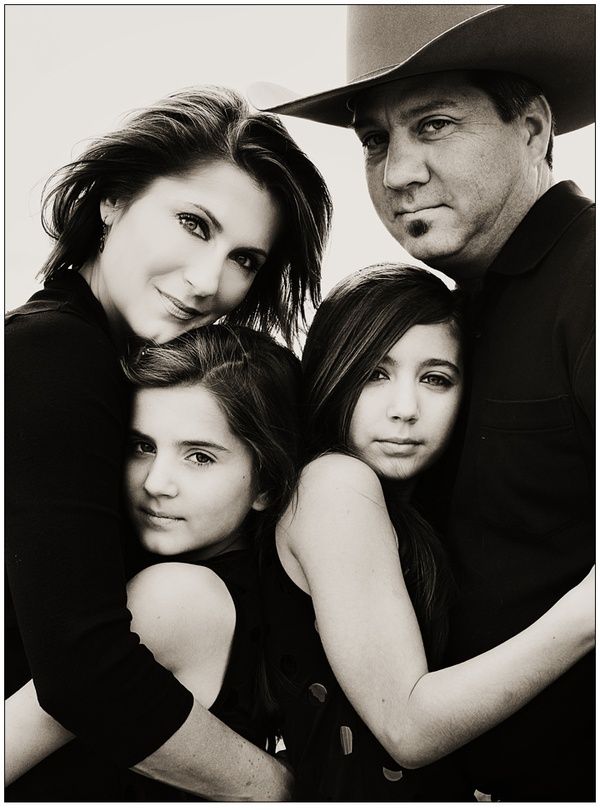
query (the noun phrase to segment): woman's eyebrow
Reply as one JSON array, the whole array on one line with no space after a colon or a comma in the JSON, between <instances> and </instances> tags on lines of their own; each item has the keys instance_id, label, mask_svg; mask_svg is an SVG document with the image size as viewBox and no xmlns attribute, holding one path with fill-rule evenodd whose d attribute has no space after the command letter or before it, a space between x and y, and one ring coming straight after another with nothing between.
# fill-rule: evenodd
<instances>
[{"instance_id":1,"label":"woman's eyebrow","mask_svg":"<svg viewBox=\"0 0 600 810\"><path fill-rule=\"evenodd\" d=\"M448 360L439 358L431 358L422 362L420 365L421 368L430 366L434 366L438 367L440 366L448 368L456 374L460 376L460 369L455 364Z\"/></svg>"}]
</instances>

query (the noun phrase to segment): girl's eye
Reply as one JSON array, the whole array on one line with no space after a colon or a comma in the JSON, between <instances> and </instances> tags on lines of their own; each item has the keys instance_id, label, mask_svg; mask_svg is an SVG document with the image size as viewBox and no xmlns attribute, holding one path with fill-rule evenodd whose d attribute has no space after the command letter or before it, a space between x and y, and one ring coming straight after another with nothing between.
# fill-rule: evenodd
<instances>
[{"instance_id":1,"label":"girl's eye","mask_svg":"<svg viewBox=\"0 0 600 810\"><path fill-rule=\"evenodd\" d=\"M259 268L258 262L254 256L250 254L246 253L239 253L232 256L233 260L238 264L245 270L250 273L254 273L258 272Z\"/></svg>"},{"instance_id":2,"label":"girl's eye","mask_svg":"<svg viewBox=\"0 0 600 810\"><path fill-rule=\"evenodd\" d=\"M436 373L430 373L425 375L421 378L422 382L433 387L448 388L452 386L453 384L452 380L443 375Z\"/></svg>"},{"instance_id":3,"label":"girl's eye","mask_svg":"<svg viewBox=\"0 0 600 810\"><path fill-rule=\"evenodd\" d=\"M369 375L368 382L375 382L383 380L388 379L388 375L383 369L377 368Z\"/></svg>"},{"instance_id":4,"label":"girl's eye","mask_svg":"<svg viewBox=\"0 0 600 810\"><path fill-rule=\"evenodd\" d=\"M192 234L204 240L208 239L210 234L210 229L208 224L200 217L191 213L179 213L177 217L181 225Z\"/></svg>"},{"instance_id":5,"label":"girl's eye","mask_svg":"<svg viewBox=\"0 0 600 810\"><path fill-rule=\"evenodd\" d=\"M135 439L131 441L130 446L131 453L134 455L140 455L155 454L155 449L153 445L148 442L143 441Z\"/></svg>"},{"instance_id":6,"label":"girl's eye","mask_svg":"<svg viewBox=\"0 0 600 810\"><path fill-rule=\"evenodd\" d=\"M440 132L452 123L451 121L446 119L439 118L437 119L431 119L423 123L420 130L424 134L436 134Z\"/></svg>"},{"instance_id":7,"label":"girl's eye","mask_svg":"<svg viewBox=\"0 0 600 810\"><path fill-rule=\"evenodd\" d=\"M364 150L367 154L373 152L386 146L388 141L388 137L386 133L382 132L376 132L364 136L361 140L362 145Z\"/></svg>"},{"instance_id":8,"label":"girl's eye","mask_svg":"<svg viewBox=\"0 0 600 810\"><path fill-rule=\"evenodd\" d=\"M214 459L205 453L200 451L195 451L187 457L193 463L199 466L207 466L214 463Z\"/></svg>"}]
</instances>

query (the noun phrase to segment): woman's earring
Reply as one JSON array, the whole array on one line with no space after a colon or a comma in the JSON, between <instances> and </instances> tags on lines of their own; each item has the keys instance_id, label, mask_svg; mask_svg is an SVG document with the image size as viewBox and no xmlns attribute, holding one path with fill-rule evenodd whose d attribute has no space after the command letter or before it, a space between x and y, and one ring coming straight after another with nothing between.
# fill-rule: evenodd
<instances>
[{"instance_id":1,"label":"woman's earring","mask_svg":"<svg viewBox=\"0 0 600 810\"><path fill-rule=\"evenodd\" d=\"M103 220L102 225L102 231L99 244L99 252L102 253L104 249L106 237L108 233L108 225Z\"/></svg>"}]
</instances>

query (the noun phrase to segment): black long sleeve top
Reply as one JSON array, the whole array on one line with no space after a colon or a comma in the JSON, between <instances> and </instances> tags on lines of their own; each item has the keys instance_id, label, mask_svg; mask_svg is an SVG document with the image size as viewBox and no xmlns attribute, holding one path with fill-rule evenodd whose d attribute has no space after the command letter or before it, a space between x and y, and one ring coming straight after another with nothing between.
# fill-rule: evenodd
<instances>
[{"instance_id":1,"label":"black long sleeve top","mask_svg":"<svg viewBox=\"0 0 600 810\"><path fill-rule=\"evenodd\" d=\"M41 706L98 756L127 767L139 762L162 745L183 723L192 708L193 695L158 663L130 629L130 615L126 605L121 499L122 462L127 423L127 391L104 311L79 273L63 273L7 317L5 348L6 545L5 550L7 580L6 691L8 696L32 676Z\"/></svg>"}]
</instances>

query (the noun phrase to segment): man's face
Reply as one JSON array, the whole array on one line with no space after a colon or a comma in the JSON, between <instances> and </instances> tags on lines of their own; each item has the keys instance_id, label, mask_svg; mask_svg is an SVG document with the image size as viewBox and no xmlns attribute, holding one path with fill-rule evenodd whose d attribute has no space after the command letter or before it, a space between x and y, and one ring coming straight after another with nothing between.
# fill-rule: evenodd
<instances>
[{"instance_id":1,"label":"man's face","mask_svg":"<svg viewBox=\"0 0 600 810\"><path fill-rule=\"evenodd\" d=\"M522 119L507 124L500 119L491 99L482 91L470 86L464 73L455 71L405 79L379 86L357 97L355 127L364 149L368 189L377 213L394 238L413 256L458 278L480 274L489 264L535 199L535 174L527 149L528 131Z\"/></svg>"}]
</instances>

